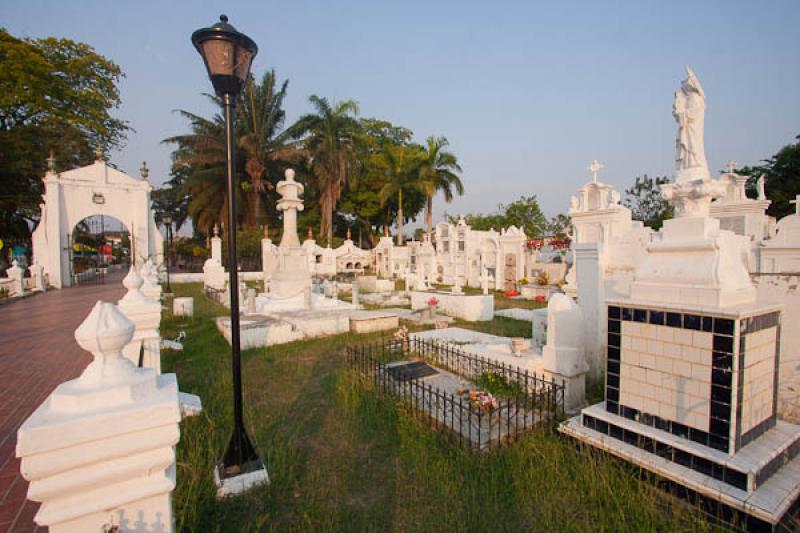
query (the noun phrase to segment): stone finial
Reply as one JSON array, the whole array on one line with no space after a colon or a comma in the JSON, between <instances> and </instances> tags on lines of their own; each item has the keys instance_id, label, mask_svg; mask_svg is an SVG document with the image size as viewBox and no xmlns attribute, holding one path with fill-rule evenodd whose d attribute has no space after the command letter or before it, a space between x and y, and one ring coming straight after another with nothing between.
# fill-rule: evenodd
<instances>
[{"instance_id":1,"label":"stone finial","mask_svg":"<svg viewBox=\"0 0 800 533\"><path fill-rule=\"evenodd\" d=\"M738 164L737 161L733 160L729 160L726 165L727 173L729 174L733 174L737 164Z\"/></svg>"},{"instance_id":2,"label":"stone finial","mask_svg":"<svg viewBox=\"0 0 800 533\"><path fill-rule=\"evenodd\" d=\"M215 237L219 237L219 229L218 224L215 223L213 227L213 236Z\"/></svg>"},{"instance_id":3,"label":"stone finial","mask_svg":"<svg viewBox=\"0 0 800 533\"><path fill-rule=\"evenodd\" d=\"M126 305L134 304L149 303L150 301L140 290L144 284L144 280L134 266L132 265L129 270L122 283L127 290L127 292L119 302L119 304Z\"/></svg>"},{"instance_id":4,"label":"stone finial","mask_svg":"<svg viewBox=\"0 0 800 533\"><path fill-rule=\"evenodd\" d=\"M313 240L313 231L311 226L309 226L307 230L307 239L309 240Z\"/></svg>"},{"instance_id":5,"label":"stone finial","mask_svg":"<svg viewBox=\"0 0 800 533\"><path fill-rule=\"evenodd\" d=\"M54 155L54 151L52 149L49 151L49 155L47 159L47 164L48 172L52 174L56 174L56 160Z\"/></svg>"},{"instance_id":6,"label":"stone finial","mask_svg":"<svg viewBox=\"0 0 800 533\"><path fill-rule=\"evenodd\" d=\"M136 371L130 362L122 356L121 351L124 346L129 343L133 336L135 325L120 312L114 304L98 301L88 316L76 330L74 336L79 345L94 356L94 360L86 369L78 380L83 383L97 385L106 383L112 384Z\"/></svg>"},{"instance_id":7,"label":"stone finial","mask_svg":"<svg viewBox=\"0 0 800 533\"><path fill-rule=\"evenodd\" d=\"M141 177L146 181L149 175L149 169L148 169L146 161L143 161L140 169L140 173Z\"/></svg>"},{"instance_id":8,"label":"stone finial","mask_svg":"<svg viewBox=\"0 0 800 533\"><path fill-rule=\"evenodd\" d=\"M347 227L346 238L347 240L351 240L351 230L349 226Z\"/></svg>"},{"instance_id":9,"label":"stone finial","mask_svg":"<svg viewBox=\"0 0 800 533\"><path fill-rule=\"evenodd\" d=\"M264 225L263 230L263 239L269 239L269 229L268 225Z\"/></svg>"},{"instance_id":10,"label":"stone finial","mask_svg":"<svg viewBox=\"0 0 800 533\"><path fill-rule=\"evenodd\" d=\"M292 169L286 169L284 175L286 180L289 181L294 181L295 175L295 171Z\"/></svg>"}]
</instances>

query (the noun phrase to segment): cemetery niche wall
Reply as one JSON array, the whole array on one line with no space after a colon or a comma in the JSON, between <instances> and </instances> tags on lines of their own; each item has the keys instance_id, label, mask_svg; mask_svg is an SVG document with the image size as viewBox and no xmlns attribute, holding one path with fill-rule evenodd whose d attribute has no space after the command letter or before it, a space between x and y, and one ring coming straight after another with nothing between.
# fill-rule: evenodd
<instances>
[{"instance_id":1,"label":"cemetery niche wall","mask_svg":"<svg viewBox=\"0 0 800 533\"><path fill-rule=\"evenodd\" d=\"M97 160L91 165L59 173L55 172L52 159L44 178L45 190L41 207L41 219L32 236L34 263L42 266L50 284L57 288L66 287L72 284L70 273L70 235L77 224L85 218L103 215L115 218L127 227L131 235L133 261L138 265L151 258L160 263L163 257L163 237L157 228L153 215L150 198L152 187L146 179L136 179L110 166L99 155Z\"/></svg>"}]
</instances>

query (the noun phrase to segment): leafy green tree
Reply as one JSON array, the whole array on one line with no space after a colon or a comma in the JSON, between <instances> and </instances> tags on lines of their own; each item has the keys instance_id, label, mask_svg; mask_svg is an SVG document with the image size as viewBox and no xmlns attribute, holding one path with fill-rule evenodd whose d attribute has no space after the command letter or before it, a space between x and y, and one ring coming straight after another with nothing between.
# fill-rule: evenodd
<instances>
[{"instance_id":1,"label":"leafy green tree","mask_svg":"<svg viewBox=\"0 0 800 533\"><path fill-rule=\"evenodd\" d=\"M0 186L3 192L0 196L0 234L7 239L27 240L30 236L30 228L38 219L43 188L41 179L46 169L48 153L53 152L58 170L66 170L90 163L93 159L96 145L102 144L106 150L123 145L129 127L126 123L113 117L110 112L121 104L117 84L123 76L118 66L98 53L89 45L67 39L47 38L41 39L17 38L0 27Z\"/></svg>"},{"instance_id":2,"label":"leafy green tree","mask_svg":"<svg viewBox=\"0 0 800 533\"><path fill-rule=\"evenodd\" d=\"M547 226L547 234L551 236L560 237L565 237L569 231L572 223L569 215L563 214L559 214L549 219Z\"/></svg>"},{"instance_id":3,"label":"leafy green tree","mask_svg":"<svg viewBox=\"0 0 800 533\"><path fill-rule=\"evenodd\" d=\"M535 195L522 196L516 201L509 204L500 204L497 211L488 215L470 214L465 217L465 221L474 229L478 230L501 229L513 225L523 230L529 238L542 237L547 232L548 224L547 218L542 213ZM449 217L451 221L455 221L453 217Z\"/></svg>"},{"instance_id":4,"label":"leafy green tree","mask_svg":"<svg viewBox=\"0 0 800 533\"><path fill-rule=\"evenodd\" d=\"M331 244L333 237L333 214L345 186L358 175L362 134L361 126L356 117L359 111L357 103L351 100L332 103L326 98L313 95L308 99L314 108L314 112L303 116L289 129L293 136L303 138L303 144L310 161L310 167L318 185L321 220L320 234L327 236L327 242Z\"/></svg>"},{"instance_id":5,"label":"leafy green tree","mask_svg":"<svg viewBox=\"0 0 800 533\"><path fill-rule=\"evenodd\" d=\"M636 177L633 186L625 191L625 197L621 203L632 210L632 219L642 221L646 225L656 230L661 228L663 221L673 216L673 207L663 199L659 186L670 182L668 177L649 178L646 174L641 177Z\"/></svg>"},{"instance_id":6,"label":"leafy green tree","mask_svg":"<svg viewBox=\"0 0 800 533\"><path fill-rule=\"evenodd\" d=\"M427 138L422 162L419 171L419 185L426 197L426 224L428 236L432 234L432 222L433 196L441 191L446 202L451 202L454 197L454 190L458 195L463 195L464 189L462 182L456 173L462 170L455 155L444 149L450 144L444 136L437 137L431 136Z\"/></svg>"},{"instance_id":7,"label":"leafy green tree","mask_svg":"<svg viewBox=\"0 0 800 533\"><path fill-rule=\"evenodd\" d=\"M786 145L770 158L763 161L763 165L744 168L737 170L738 174L751 176L748 182L748 188L754 191L756 187L756 181L761 175L765 175L765 192L768 199L772 202L766 213L779 219L795 212L795 206L789 202L795 200L797 194L800 194L800 135L798 135L795 143Z\"/></svg>"}]
</instances>

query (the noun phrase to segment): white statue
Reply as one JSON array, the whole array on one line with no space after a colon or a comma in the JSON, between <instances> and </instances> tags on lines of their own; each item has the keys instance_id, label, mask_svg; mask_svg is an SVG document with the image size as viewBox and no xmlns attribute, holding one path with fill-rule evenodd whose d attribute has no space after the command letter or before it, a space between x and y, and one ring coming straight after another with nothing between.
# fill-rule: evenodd
<instances>
[{"instance_id":1,"label":"white statue","mask_svg":"<svg viewBox=\"0 0 800 533\"><path fill-rule=\"evenodd\" d=\"M680 90L676 91L673 109L673 114L679 126L676 144L677 149L676 158L676 182L681 183L710 177L704 151L704 118L706 106L704 92L697 78L690 68L686 65L687 79L682 82Z\"/></svg>"},{"instance_id":2,"label":"white statue","mask_svg":"<svg viewBox=\"0 0 800 533\"><path fill-rule=\"evenodd\" d=\"M758 195L757 200L766 200L765 187L766 179L766 175L762 174L757 181L757 189Z\"/></svg>"}]
</instances>

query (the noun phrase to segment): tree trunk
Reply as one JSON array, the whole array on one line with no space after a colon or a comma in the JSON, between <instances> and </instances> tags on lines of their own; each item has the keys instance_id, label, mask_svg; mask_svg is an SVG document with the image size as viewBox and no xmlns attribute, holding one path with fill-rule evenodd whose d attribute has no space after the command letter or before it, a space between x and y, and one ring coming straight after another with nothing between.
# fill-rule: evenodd
<instances>
[{"instance_id":1,"label":"tree trunk","mask_svg":"<svg viewBox=\"0 0 800 533\"><path fill-rule=\"evenodd\" d=\"M432 197L430 194L427 198L426 215L426 219L428 240L431 241L432 239Z\"/></svg>"},{"instance_id":2,"label":"tree trunk","mask_svg":"<svg viewBox=\"0 0 800 533\"><path fill-rule=\"evenodd\" d=\"M402 196L402 188L398 194L398 201L397 224L398 229L397 244L398 246L402 246L404 237L403 234L403 219Z\"/></svg>"}]
</instances>

